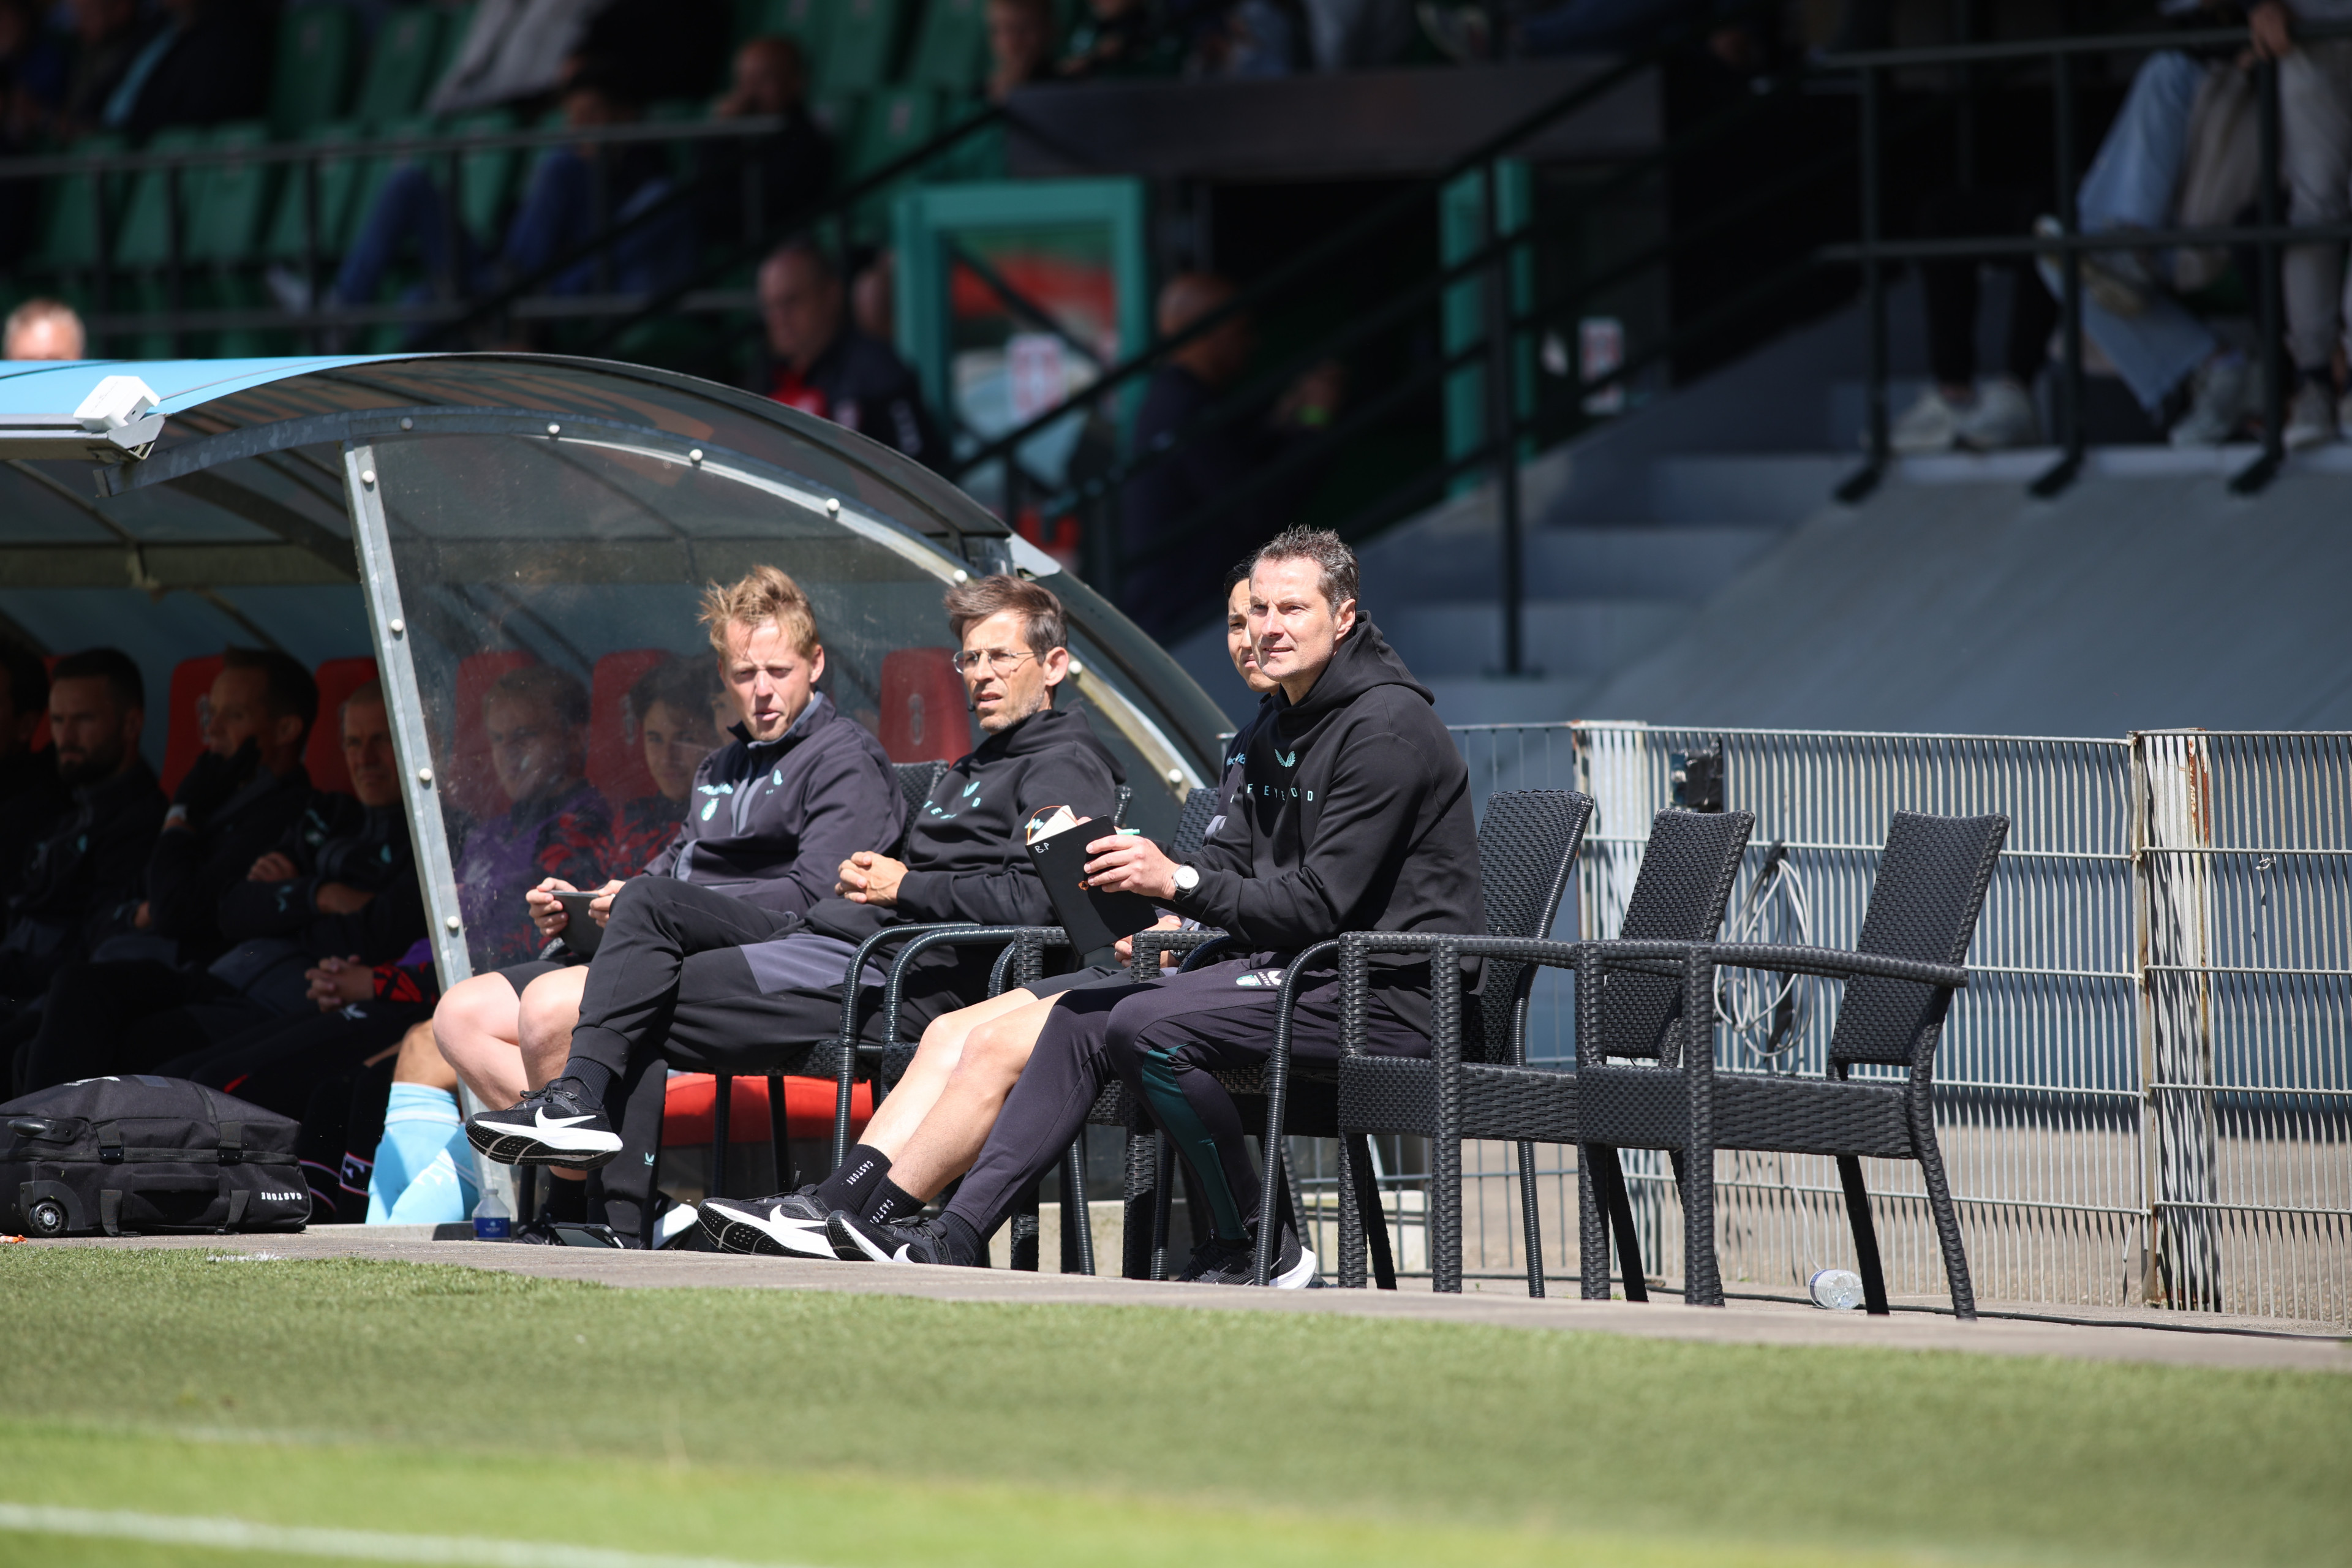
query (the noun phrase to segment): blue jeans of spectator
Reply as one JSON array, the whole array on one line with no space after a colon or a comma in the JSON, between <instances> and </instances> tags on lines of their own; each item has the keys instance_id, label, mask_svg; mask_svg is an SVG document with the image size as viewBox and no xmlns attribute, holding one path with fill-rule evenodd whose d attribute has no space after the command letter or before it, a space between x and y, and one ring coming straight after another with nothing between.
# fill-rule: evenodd
<instances>
[{"instance_id":1,"label":"blue jeans of spectator","mask_svg":"<svg viewBox=\"0 0 2352 1568\"><path fill-rule=\"evenodd\" d=\"M595 168L576 152L563 147L542 157L509 228L502 253L489 258L460 223L452 230L440 189L424 166L404 164L387 180L336 277L336 294L347 303L373 301L389 268L413 242L429 273L452 278L462 291L480 294L497 287L502 271L509 278L527 278L595 236ZM612 288L625 293L656 291L685 279L695 263L696 237L690 215L683 206L635 227L614 244L611 258ZM622 201L613 216L616 222L634 217L670 195L675 186L667 177L645 180ZM547 283L544 292L561 295L584 294L596 287L597 263L593 258L568 268ZM429 289L411 289L412 299L428 298Z\"/></svg>"},{"instance_id":2,"label":"blue jeans of spectator","mask_svg":"<svg viewBox=\"0 0 2352 1568\"><path fill-rule=\"evenodd\" d=\"M1639 49L1655 43L1664 32L1706 10L1706 0L1570 0L1565 4L1520 18L1517 24L1520 53L1533 57Z\"/></svg>"},{"instance_id":3,"label":"blue jeans of spectator","mask_svg":"<svg viewBox=\"0 0 2352 1568\"><path fill-rule=\"evenodd\" d=\"M2077 192L2079 220L2085 233L2126 227L2157 228L2168 222L2183 161L2193 107L2206 68L2184 54L2166 50L2146 59ZM2143 409L2157 416L2168 395L2221 346L2208 327L2168 292L2151 288L2147 307L2136 317L2116 316L2084 297L2081 305L2084 331L2112 363ZM2041 270L2054 297L2063 299L2063 274L2045 260Z\"/></svg>"}]
</instances>

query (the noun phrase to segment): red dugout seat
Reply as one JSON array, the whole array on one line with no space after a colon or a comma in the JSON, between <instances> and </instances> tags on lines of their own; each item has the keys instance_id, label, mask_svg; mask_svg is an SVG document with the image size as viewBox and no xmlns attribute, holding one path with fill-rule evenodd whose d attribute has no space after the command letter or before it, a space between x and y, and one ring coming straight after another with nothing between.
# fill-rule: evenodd
<instances>
[{"instance_id":1,"label":"red dugout seat","mask_svg":"<svg viewBox=\"0 0 2352 1568\"><path fill-rule=\"evenodd\" d=\"M642 738L625 707L627 695L639 678L674 656L661 649L635 649L604 655L593 666L590 700L591 712L586 766L587 778L616 810L625 803L654 794L657 786L645 763Z\"/></svg>"},{"instance_id":2,"label":"red dugout seat","mask_svg":"<svg viewBox=\"0 0 2352 1568\"><path fill-rule=\"evenodd\" d=\"M708 1074L685 1074L670 1079L667 1087L662 1137L664 1147L709 1145L713 1137L714 1077ZM836 1086L833 1080L787 1076L782 1080L785 1087L786 1136L792 1139L829 1140L833 1133ZM730 1105L730 1139L763 1137L768 1127L768 1080L763 1077L734 1078ZM872 1112L870 1085L860 1081L852 1096L852 1133L862 1131Z\"/></svg>"},{"instance_id":3,"label":"red dugout seat","mask_svg":"<svg viewBox=\"0 0 2352 1568\"><path fill-rule=\"evenodd\" d=\"M878 739L893 763L954 761L972 751L970 715L964 684L950 664L951 651L941 647L894 650L885 656L880 669Z\"/></svg>"},{"instance_id":4,"label":"red dugout seat","mask_svg":"<svg viewBox=\"0 0 2352 1568\"><path fill-rule=\"evenodd\" d=\"M482 705L484 697L497 679L509 671L537 662L528 652L511 650L478 653L464 658L458 666L452 700L453 734L450 744L446 794L453 806L473 816L483 817L504 812L511 803L498 780L491 761Z\"/></svg>"},{"instance_id":5,"label":"red dugout seat","mask_svg":"<svg viewBox=\"0 0 2352 1568\"><path fill-rule=\"evenodd\" d=\"M361 687L377 679L377 664L372 657L325 660L313 672L319 693L318 717L305 748L304 765L315 789L349 794L352 786L341 746L341 709L347 697Z\"/></svg>"},{"instance_id":6,"label":"red dugout seat","mask_svg":"<svg viewBox=\"0 0 2352 1568\"><path fill-rule=\"evenodd\" d=\"M164 758L160 782L167 796L173 793L204 748L205 708L210 688L226 663L223 655L217 654L185 659L173 668L164 711L166 726Z\"/></svg>"}]
</instances>

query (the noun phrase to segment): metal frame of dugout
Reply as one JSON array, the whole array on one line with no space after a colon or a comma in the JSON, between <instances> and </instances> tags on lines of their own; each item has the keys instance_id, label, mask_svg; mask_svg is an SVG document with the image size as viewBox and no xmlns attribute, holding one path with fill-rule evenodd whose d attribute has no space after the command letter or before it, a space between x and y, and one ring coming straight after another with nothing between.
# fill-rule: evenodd
<instances>
[{"instance_id":1,"label":"metal frame of dugout","mask_svg":"<svg viewBox=\"0 0 2352 1568\"><path fill-rule=\"evenodd\" d=\"M165 707L173 669L230 641L281 647L307 663L373 655L386 692L441 984L513 959L511 933L482 928L485 895L465 885L468 827L497 820L530 778L500 772L471 712L503 672L531 662L555 667L593 699L576 788L593 788L612 659L709 656L693 608L702 584L767 561L794 574L814 600L828 656L824 687L845 711L874 724L900 762L962 754L971 732L945 705L942 590L970 576L1005 570L1048 580L1069 611L1076 693L1136 787L1130 822L1165 837L1189 789L1213 781L1223 715L1171 658L1094 592L944 480L879 444L751 394L646 367L541 354L455 354L236 361L112 362L0 366L0 627L47 652L126 641L148 679L151 759L186 715ZM162 416L143 456L91 460L123 449L106 430ZM136 378L151 406L107 378Z\"/></svg>"}]
</instances>

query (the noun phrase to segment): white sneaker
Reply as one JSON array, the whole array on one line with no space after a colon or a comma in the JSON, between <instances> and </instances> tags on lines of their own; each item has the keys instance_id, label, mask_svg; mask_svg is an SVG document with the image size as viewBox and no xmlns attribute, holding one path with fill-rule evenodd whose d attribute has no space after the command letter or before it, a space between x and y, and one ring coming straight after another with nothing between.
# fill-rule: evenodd
<instances>
[{"instance_id":1,"label":"white sneaker","mask_svg":"<svg viewBox=\"0 0 2352 1568\"><path fill-rule=\"evenodd\" d=\"M2317 379L2306 379L2298 386L2288 407L2283 438L2286 450L2301 450L2332 441L2336 437L2337 420L2336 401L2331 387Z\"/></svg>"},{"instance_id":2,"label":"white sneaker","mask_svg":"<svg viewBox=\"0 0 2352 1568\"><path fill-rule=\"evenodd\" d=\"M2236 435L2247 413L2251 377L2249 363L2235 353L2211 359L2195 374L2191 407L2168 431L2168 443L2177 448L2220 446Z\"/></svg>"},{"instance_id":3,"label":"white sneaker","mask_svg":"<svg viewBox=\"0 0 2352 1568\"><path fill-rule=\"evenodd\" d=\"M1963 426L1972 410L1964 410L1945 398L1938 388L1931 386L1889 427L1889 447L1895 454L1904 456L1928 455L1951 451L1958 442ZM1861 444L1867 449L1870 437L1866 429L1861 434Z\"/></svg>"},{"instance_id":4,"label":"white sneaker","mask_svg":"<svg viewBox=\"0 0 2352 1568\"><path fill-rule=\"evenodd\" d=\"M1975 405L1962 413L1957 437L1958 444L1975 451L1992 451L2037 444L2040 439L2038 415L2032 400L2024 389L2008 379L1998 379L1980 389Z\"/></svg>"}]
</instances>

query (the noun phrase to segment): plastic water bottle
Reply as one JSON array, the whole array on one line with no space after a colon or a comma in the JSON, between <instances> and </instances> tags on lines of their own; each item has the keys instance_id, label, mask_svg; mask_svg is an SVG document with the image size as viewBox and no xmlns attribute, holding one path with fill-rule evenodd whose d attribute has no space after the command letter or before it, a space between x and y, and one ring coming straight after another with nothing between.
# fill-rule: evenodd
<instances>
[{"instance_id":1,"label":"plastic water bottle","mask_svg":"<svg viewBox=\"0 0 2352 1568\"><path fill-rule=\"evenodd\" d=\"M485 1180L473 1216L475 1237L478 1241L509 1241L512 1234L512 1208L509 1182L502 1170Z\"/></svg>"},{"instance_id":2,"label":"plastic water bottle","mask_svg":"<svg viewBox=\"0 0 2352 1568\"><path fill-rule=\"evenodd\" d=\"M1809 1281L1809 1291L1814 1303L1824 1310L1850 1311L1863 1306L1864 1296L1863 1281L1854 1272L1843 1269L1823 1269L1811 1276Z\"/></svg>"}]
</instances>

